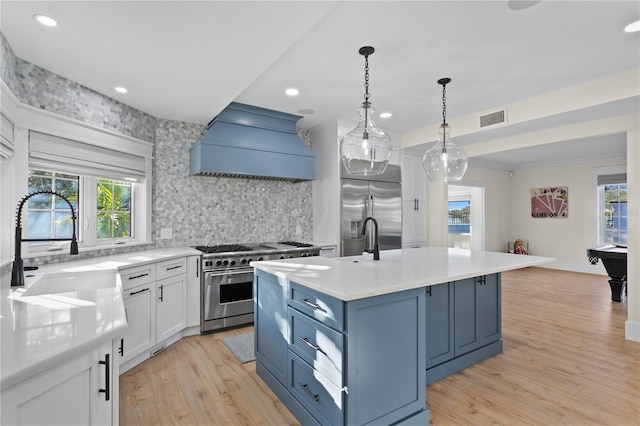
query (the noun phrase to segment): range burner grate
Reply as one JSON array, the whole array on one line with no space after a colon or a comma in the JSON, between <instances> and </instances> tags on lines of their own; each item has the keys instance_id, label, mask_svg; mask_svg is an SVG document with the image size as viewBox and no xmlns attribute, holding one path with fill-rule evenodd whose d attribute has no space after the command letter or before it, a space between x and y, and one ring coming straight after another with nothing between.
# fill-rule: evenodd
<instances>
[{"instance_id":1,"label":"range burner grate","mask_svg":"<svg viewBox=\"0 0 640 426\"><path fill-rule=\"evenodd\" d=\"M245 246L236 244L228 244L226 245L202 246L196 246L195 249L199 250L205 253L217 253L238 252L250 251L254 250L250 247Z\"/></svg>"},{"instance_id":2,"label":"range burner grate","mask_svg":"<svg viewBox=\"0 0 640 426\"><path fill-rule=\"evenodd\" d=\"M304 243L293 241L280 241L282 242L278 242L278 244L288 245L297 247L301 248L310 247L314 246L312 244Z\"/></svg>"}]
</instances>

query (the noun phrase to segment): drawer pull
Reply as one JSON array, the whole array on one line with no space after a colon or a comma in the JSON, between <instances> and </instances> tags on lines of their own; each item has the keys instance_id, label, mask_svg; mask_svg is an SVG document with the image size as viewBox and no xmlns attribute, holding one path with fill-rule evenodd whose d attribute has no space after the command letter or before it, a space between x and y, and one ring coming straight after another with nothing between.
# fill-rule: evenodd
<instances>
[{"instance_id":1,"label":"drawer pull","mask_svg":"<svg viewBox=\"0 0 640 426\"><path fill-rule=\"evenodd\" d=\"M314 344L305 337L298 336L298 339L305 343L306 345L310 347L316 351L320 352L324 354L326 353L318 346Z\"/></svg>"},{"instance_id":2,"label":"drawer pull","mask_svg":"<svg viewBox=\"0 0 640 426\"><path fill-rule=\"evenodd\" d=\"M147 276L149 276L149 273L143 273L145 274L141 274L136 276L131 276L127 278L130 280L141 278Z\"/></svg>"},{"instance_id":3,"label":"drawer pull","mask_svg":"<svg viewBox=\"0 0 640 426\"><path fill-rule=\"evenodd\" d=\"M131 296L141 293L148 291L149 291L149 288L145 288L138 291L132 292L131 291L130 296Z\"/></svg>"},{"instance_id":4,"label":"drawer pull","mask_svg":"<svg viewBox=\"0 0 640 426\"><path fill-rule=\"evenodd\" d=\"M181 265L176 265L178 266L169 267L164 270L168 271L181 268L183 266Z\"/></svg>"},{"instance_id":5,"label":"drawer pull","mask_svg":"<svg viewBox=\"0 0 640 426\"><path fill-rule=\"evenodd\" d=\"M315 310L319 310L325 312L326 312L321 306L315 303L313 303L306 299L299 299L299 301Z\"/></svg>"},{"instance_id":6,"label":"drawer pull","mask_svg":"<svg viewBox=\"0 0 640 426\"><path fill-rule=\"evenodd\" d=\"M315 395L308 389L308 385L300 383L299 384L308 395L316 401L319 401L319 395Z\"/></svg>"}]
</instances>

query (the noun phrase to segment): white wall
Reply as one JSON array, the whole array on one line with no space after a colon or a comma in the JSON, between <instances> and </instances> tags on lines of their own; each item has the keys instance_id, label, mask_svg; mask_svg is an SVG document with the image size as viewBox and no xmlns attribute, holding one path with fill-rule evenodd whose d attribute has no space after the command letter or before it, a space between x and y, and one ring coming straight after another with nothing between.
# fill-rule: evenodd
<instances>
[{"instance_id":1,"label":"white wall","mask_svg":"<svg viewBox=\"0 0 640 426\"><path fill-rule=\"evenodd\" d=\"M508 226L510 213L509 193L510 189L510 184L508 171L469 166L466 173L460 184L466 186L485 187L485 223L484 231L485 239L485 250L490 251L503 252L505 243L513 238Z\"/></svg>"},{"instance_id":2,"label":"white wall","mask_svg":"<svg viewBox=\"0 0 640 426\"><path fill-rule=\"evenodd\" d=\"M586 254L586 249L597 244L596 236L597 222L597 200L593 177L593 168L615 165L625 166L625 162L612 162L571 165L555 167L515 171L511 179L510 192L511 214L509 218L509 228L513 234L512 240L517 237L529 240L529 249L536 255L554 257L558 259L558 263L548 266L572 271L603 274L607 274L600 263L594 266L589 263ZM530 189L540 187L557 187L568 186L568 195L569 209L567 218L531 218Z\"/></svg>"}]
</instances>

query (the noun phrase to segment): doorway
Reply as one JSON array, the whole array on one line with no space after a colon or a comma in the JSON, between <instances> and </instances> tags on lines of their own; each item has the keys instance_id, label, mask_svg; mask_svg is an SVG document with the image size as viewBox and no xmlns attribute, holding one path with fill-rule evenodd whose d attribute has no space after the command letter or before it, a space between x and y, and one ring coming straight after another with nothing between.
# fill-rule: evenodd
<instances>
[{"instance_id":1,"label":"doorway","mask_svg":"<svg viewBox=\"0 0 640 426\"><path fill-rule=\"evenodd\" d=\"M448 186L448 247L476 250L484 250L485 244L485 234L484 230L485 218L485 192L484 187L465 186L450 184Z\"/></svg>"}]
</instances>

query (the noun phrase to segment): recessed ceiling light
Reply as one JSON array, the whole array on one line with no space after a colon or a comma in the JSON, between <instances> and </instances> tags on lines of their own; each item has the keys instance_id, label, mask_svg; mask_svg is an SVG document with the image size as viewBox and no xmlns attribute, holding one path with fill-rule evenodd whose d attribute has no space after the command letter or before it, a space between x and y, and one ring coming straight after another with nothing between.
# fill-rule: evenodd
<instances>
[{"instance_id":1,"label":"recessed ceiling light","mask_svg":"<svg viewBox=\"0 0 640 426\"><path fill-rule=\"evenodd\" d=\"M305 115L309 115L314 113L316 112L312 109L299 109L297 112L300 114Z\"/></svg>"},{"instance_id":2,"label":"recessed ceiling light","mask_svg":"<svg viewBox=\"0 0 640 426\"><path fill-rule=\"evenodd\" d=\"M636 21L630 24L625 27L625 32L636 32L640 31L640 20L638 21Z\"/></svg>"},{"instance_id":3,"label":"recessed ceiling light","mask_svg":"<svg viewBox=\"0 0 640 426\"><path fill-rule=\"evenodd\" d=\"M392 113L388 112L382 112L384 113L380 113L380 117L383 118L390 118L392 115Z\"/></svg>"},{"instance_id":4,"label":"recessed ceiling light","mask_svg":"<svg viewBox=\"0 0 640 426\"><path fill-rule=\"evenodd\" d=\"M522 10L527 9L534 6L538 4L542 0L509 0L508 3L508 7L512 10Z\"/></svg>"},{"instance_id":5,"label":"recessed ceiling light","mask_svg":"<svg viewBox=\"0 0 640 426\"><path fill-rule=\"evenodd\" d=\"M53 18L45 15L37 14L33 16L36 21L45 26L52 27L58 26L57 25L57 21Z\"/></svg>"},{"instance_id":6,"label":"recessed ceiling light","mask_svg":"<svg viewBox=\"0 0 640 426\"><path fill-rule=\"evenodd\" d=\"M121 86L115 87L115 90L120 93L127 93L128 91L129 90L124 87Z\"/></svg>"},{"instance_id":7,"label":"recessed ceiling light","mask_svg":"<svg viewBox=\"0 0 640 426\"><path fill-rule=\"evenodd\" d=\"M295 96L299 95L299 90L294 88L289 88L285 90L285 93L289 96Z\"/></svg>"}]
</instances>

